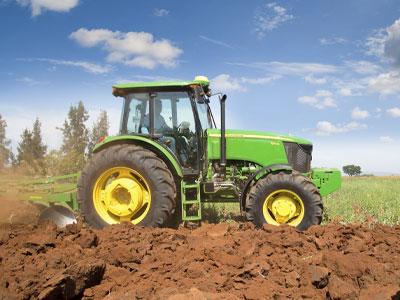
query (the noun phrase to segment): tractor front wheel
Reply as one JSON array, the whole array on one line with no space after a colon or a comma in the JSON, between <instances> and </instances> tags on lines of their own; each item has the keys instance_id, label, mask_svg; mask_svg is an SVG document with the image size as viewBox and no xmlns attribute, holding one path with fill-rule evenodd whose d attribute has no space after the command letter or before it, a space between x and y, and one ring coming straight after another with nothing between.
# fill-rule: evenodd
<instances>
[{"instance_id":1,"label":"tractor front wheel","mask_svg":"<svg viewBox=\"0 0 400 300\"><path fill-rule=\"evenodd\" d=\"M322 199L318 189L311 181L301 174L296 172L290 173L281 172L277 173L271 173L258 181L251 189L246 202L246 213L247 219L253 222L256 226L260 227L265 223L276 225L287 224L295 227L300 230L305 230L312 225L316 225L321 223L323 210Z\"/></svg>"},{"instance_id":2,"label":"tractor front wheel","mask_svg":"<svg viewBox=\"0 0 400 300\"><path fill-rule=\"evenodd\" d=\"M117 145L110 147L95 154L82 171L78 184L77 199L79 206L79 212L85 222L97 228L102 228L107 225L128 222L138 225L157 227L163 226L175 207L175 199L176 189L173 177L165 163L152 152L139 146L133 145Z\"/></svg>"}]
</instances>

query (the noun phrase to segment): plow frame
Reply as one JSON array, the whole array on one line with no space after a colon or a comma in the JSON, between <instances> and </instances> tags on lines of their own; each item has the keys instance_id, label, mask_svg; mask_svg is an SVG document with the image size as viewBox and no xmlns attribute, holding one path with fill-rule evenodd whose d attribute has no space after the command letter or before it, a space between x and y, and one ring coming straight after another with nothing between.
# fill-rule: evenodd
<instances>
[{"instance_id":1,"label":"plow frame","mask_svg":"<svg viewBox=\"0 0 400 300\"><path fill-rule=\"evenodd\" d=\"M21 181L17 180L0 180L0 196L7 197L11 197L17 200L28 201L36 204L48 206L59 205L66 206L74 211L78 211L78 205L76 199L77 183L80 176L80 171L78 173L66 175L43 178L24 180Z\"/></svg>"}]
</instances>

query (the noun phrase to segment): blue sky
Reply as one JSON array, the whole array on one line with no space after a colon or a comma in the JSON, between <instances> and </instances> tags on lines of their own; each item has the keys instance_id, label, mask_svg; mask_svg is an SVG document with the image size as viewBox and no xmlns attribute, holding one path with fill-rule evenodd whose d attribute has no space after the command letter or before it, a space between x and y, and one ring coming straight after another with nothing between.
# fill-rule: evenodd
<instances>
[{"instance_id":1,"label":"blue sky","mask_svg":"<svg viewBox=\"0 0 400 300\"><path fill-rule=\"evenodd\" d=\"M57 149L61 143L61 132L54 128L62 125L70 106L82 100L91 115L88 126L92 124L102 108L111 116L111 134L117 134L122 99L111 96L111 87L114 83L166 80L192 80L197 75L209 76L213 92L221 91L227 94L227 127L237 129L248 129L296 135L311 140L314 145L313 166L341 167L347 164L360 165L363 171L400 173L400 2L396 0L352 0L242 1L230 0L194 2L186 1L58 0L0 0L0 112L8 124L7 137L12 139L14 152L24 128L31 128L36 116L41 120L45 144ZM213 107L218 115L218 105L216 100Z\"/></svg>"}]
</instances>

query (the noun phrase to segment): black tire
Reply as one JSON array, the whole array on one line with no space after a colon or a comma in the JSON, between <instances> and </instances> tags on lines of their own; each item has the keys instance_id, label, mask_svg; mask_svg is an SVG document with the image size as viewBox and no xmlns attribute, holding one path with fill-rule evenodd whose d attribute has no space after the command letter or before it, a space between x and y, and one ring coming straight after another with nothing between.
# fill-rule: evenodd
<instances>
[{"instance_id":1,"label":"black tire","mask_svg":"<svg viewBox=\"0 0 400 300\"><path fill-rule=\"evenodd\" d=\"M164 225L176 206L175 198L176 196L176 186L172 175L166 164L151 151L136 145L130 145L124 144L112 146L94 155L84 168L78 181L77 200L79 207L79 213L86 223L97 228L102 228L111 224L119 223L118 219L110 222L107 214L114 217L111 213L102 211L103 216L99 214L95 207L94 196L95 193L94 188L98 186L103 174L119 168L127 168L134 171L137 174L130 173L136 177L140 176L139 180L145 182L141 185L150 191L151 197L150 203L146 204L144 216L136 225L156 227L160 227ZM110 184L107 180L105 185ZM135 223L132 218L132 223Z\"/></svg>"},{"instance_id":2,"label":"black tire","mask_svg":"<svg viewBox=\"0 0 400 300\"><path fill-rule=\"evenodd\" d=\"M280 195L278 191L285 190L289 193L298 195L300 199L299 201L295 196L297 202L302 202L304 210L302 217L299 216L297 222L302 221L295 227L299 230L306 230L312 225L317 225L321 223L322 219L323 209L322 198L317 187L307 178L303 175L297 172L287 173L282 171L278 173L271 173L259 180L251 189L246 202L246 216L248 220L253 222L255 226L260 227L267 222L276 225L283 223L277 222L272 222L267 220L264 214L264 206L268 200L266 199L274 199L272 195ZM296 223L296 221L293 217L288 223L292 222ZM267 214L273 215L269 209Z\"/></svg>"}]
</instances>

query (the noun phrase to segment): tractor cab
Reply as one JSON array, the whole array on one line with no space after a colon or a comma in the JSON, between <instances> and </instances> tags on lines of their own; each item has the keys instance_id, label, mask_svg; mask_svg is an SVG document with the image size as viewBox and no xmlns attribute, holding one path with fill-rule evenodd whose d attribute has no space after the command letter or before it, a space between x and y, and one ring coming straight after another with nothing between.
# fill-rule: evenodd
<instances>
[{"instance_id":1,"label":"tractor cab","mask_svg":"<svg viewBox=\"0 0 400 300\"><path fill-rule=\"evenodd\" d=\"M152 139L161 145L173 154L179 163L184 173L195 173L199 172L200 158L202 151L202 134L205 130L213 127L211 111L203 95L208 89L208 79L204 77L196 77L195 82L158 82L142 84L118 85L114 86L113 94L124 98L120 128L120 135L132 135L141 136Z\"/></svg>"}]
</instances>

